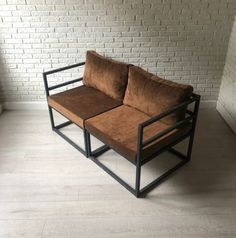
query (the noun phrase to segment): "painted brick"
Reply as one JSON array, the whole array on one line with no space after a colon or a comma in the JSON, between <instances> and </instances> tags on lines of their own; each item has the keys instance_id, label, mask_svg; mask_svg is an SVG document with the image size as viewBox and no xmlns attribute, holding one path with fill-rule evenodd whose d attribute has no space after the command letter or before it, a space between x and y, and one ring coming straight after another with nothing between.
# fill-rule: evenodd
<instances>
[{"instance_id":1,"label":"painted brick","mask_svg":"<svg viewBox=\"0 0 236 238\"><path fill-rule=\"evenodd\" d=\"M194 86L196 91L201 94L203 100L217 100L227 49L228 42L236 10L236 0L230 0L221 1L217 0L128 0L0 0L1 61L2 65L0 72L4 87L4 96L6 101L35 101L45 99L41 73L45 70L84 60L86 50L93 49L109 57L142 66L152 72L161 76L175 81L188 83ZM228 73L233 64L228 62L229 66L225 67L221 91L228 87ZM55 78L53 82L60 81L70 78L73 74L65 72L59 78ZM236 107L231 101L230 107ZM231 44L232 52L235 47ZM225 101L230 100L221 96Z\"/></svg>"}]
</instances>

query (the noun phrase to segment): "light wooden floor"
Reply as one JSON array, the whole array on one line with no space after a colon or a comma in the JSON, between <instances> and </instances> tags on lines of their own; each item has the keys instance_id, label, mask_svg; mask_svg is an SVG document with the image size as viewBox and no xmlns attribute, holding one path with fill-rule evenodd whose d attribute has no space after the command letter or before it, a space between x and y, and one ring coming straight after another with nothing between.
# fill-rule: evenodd
<instances>
[{"instance_id":1,"label":"light wooden floor","mask_svg":"<svg viewBox=\"0 0 236 238\"><path fill-rule=\"evenodd\" d=\"M214 109L201 109L192 160L189 164L182 168L159 187L154 190L144 199L137 199L129 193L108 175L50 130L48 114L44 111L30 112L4 112L0 117L0 238L24 237L29 238L72 238L89 237L93 238L120 237L228 237L236 237L236 138ZM107 165L116 170L131 183L134 178L134 167L111 150L101 158ZM177 160L168 154L164 154L161 158L144 167L143 184L156 176L165 168ZM81 132L71 127L66 131L81 143ZM95 146L99 145L98 141L93 141Z\"/></svg>"}]
</instances>

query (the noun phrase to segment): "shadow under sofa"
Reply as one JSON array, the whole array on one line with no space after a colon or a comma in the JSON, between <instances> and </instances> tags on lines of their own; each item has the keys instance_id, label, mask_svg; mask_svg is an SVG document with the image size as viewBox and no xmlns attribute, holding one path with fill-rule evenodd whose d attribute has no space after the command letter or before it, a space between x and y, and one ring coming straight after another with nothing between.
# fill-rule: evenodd
<instances>
[{"instance_id":1,"label":"shadow under sofa","mask_svg":"<svg viewBox=\"0 0 236 238\"><path fill-rule=\"evenodd\" d=\"M43 73L44 82L48 104L50 118L52 129L87 157L93 161L137 197L142 197L158 185L168 176L190 160L200 100L200 96L193 93L192 86L177 83L167 80L162 79L146 71L139 67L116 61L102 56L93 51L88 51L86 55L86 62L84 62L49 71ZM180 162L172 168L143 188L140 188L141 166L148 162L166 150L174 154L180 158ZM136 176L134 188L100 162L97 158L110 148L114 150L136 166ZM69 69L82 66L85 65L83 78L73 80L49 87L47 76L59 72ZM85 149L81 148L59 130L72 123L75 124L83 130L84 134L84 141ZM50 91L82 80L84 85L55 94L50 95ZM172 147L188 137L189 139L187 154L183 154ZM91 150L90 133L104 143L105 145L95 150ZM59 125L55 125L53 115L53 109L68 119L68 121ZM189 104L193 104L193 110L188 109Z\"/></svg>"}]
</instances>

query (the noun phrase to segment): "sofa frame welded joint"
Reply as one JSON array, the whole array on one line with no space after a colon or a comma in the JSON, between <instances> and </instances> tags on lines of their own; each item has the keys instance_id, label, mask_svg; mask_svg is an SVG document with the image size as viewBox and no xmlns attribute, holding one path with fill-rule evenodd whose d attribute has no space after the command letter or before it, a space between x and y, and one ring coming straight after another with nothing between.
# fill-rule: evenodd
<instances>
[{"instance_id":1,"label":"sofa frame welded joint","mask_svg":"<svg viewBox=\"0 0 236 238\"><path fill-rule=\"evenodd\" d=\"M101 138L98 138L104 145L92 151L90 135L97 136L87 130L85 126L82 127L60 112L48 104L48 108L51 126L53 131L54 131L65 140L85 156L90 159L111 176L130 192L137 197L143 197L162 182L169 176L185 164L190 161L198 113L200 100L200 96L196 94L192 93L189 99L171 108L166 111L156 115L138 125L137 132L137 150L135 160L131 160L124 155L121 155L134 165L136 169L135 176L134 187L131 186L115 173L112 171L97 158L110 149L112 149L119 153L116 149L111 146L106 144ZM181 160L176 165L165 172L160 176L150 183L142 188L140 186L142 166L166 151L176 156ZM152 136L144 140L144 130L145 128L162 119L185 108L190 104L194 104L193 110L186 109L186 117L170 126L164 130L155 134ZM190 124L190 130L180 137L171 143L155 151L151 154L147 156L143 156L143 149L154 142L176 129L180 128L186 124ZM43 73L43 77L47 101L52 90L76 83L80 82L84 79L82 77L55 85L56 86L48 86L48 80L47 76L62 71L85 65L85 62L79 63L49 71ZM84 144L84 149L73 141L60 130L61 129L72 124L73 123L83 130ZM186 155L173 148L176 144L188 138L189 140ZM54 120L53 111L54 110L58 112L68 120L66 122L56 125Z\"/></svg>"}]
</instances>

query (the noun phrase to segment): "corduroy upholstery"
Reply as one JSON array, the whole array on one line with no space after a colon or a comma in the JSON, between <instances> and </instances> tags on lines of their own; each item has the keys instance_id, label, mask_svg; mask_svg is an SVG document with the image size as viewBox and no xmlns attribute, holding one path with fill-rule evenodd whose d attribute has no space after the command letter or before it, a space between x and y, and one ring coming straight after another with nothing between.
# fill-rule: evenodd
<instances>
[{"instance_id":1,"label":"corduroy upholstery","mask_svg":"<svg viewBox=\"0 0 236 238\"><path fill-rule=\"evenodd\" d=\"M116 100L115 100L103 93L91 87L84 86L80 86L60 93L58 93L48 97L48 104L57 111L59 112L78 125L83 128L84 126L84 120L109 110L122 104Z\"/></svg>"},{"instance_id":2,"label":"corduroy upholstery","mask_svg":"<svg viewBox=\"0 0 236 238\"><path fill-rule=\"evenodd\" d=\"M153 116L165 111L178 104L188 99L191 94L193 90L192 86L188 85L179 84L168 80L162 79L136 66L131 66L129 69L128 83L124 99L124 104L135 108L145 113L150 116ZM160 120L165 123L172 124L179 120L183 119L185 115L185 110L179 111L181 112L171 114L171 115Z\"/></svg>"},{"instance_id":3,"label":"corduroy upholstery","mask_svg":"<svg viewBox=\"0 0 236 238\"><path fill-rule=\"evenodd\" d=\"M87 51L86 59L85 68L83 79L83 83L87 86L93 87L101 91L107 95L117 100L122 101L124 96L128 78L128 73L129 65L124 63L109 59L98 54L94 51Z\"/></svg>"},{"instance_id":4,"label":"corduroy upholstery","mask_svg":"<svg viewBox=\"0 0 236 238\"><path fill-rule=\"evenodd\" d=\"M122 105L85 121L85 127L88 131L94 135L106 144L114 149L119 153L128 159L134 161L136 156L137 150L138 125L146 120L150 118L148 115L134 108L124 105ZM190 130L190 126L188 125L180 129L176 129L168 134L162 137L145 148L144 148L142 156L144 158L149 155L165 146L174 141L181 136L185 134ZM145 128L143 138L145 140L152 136L156 133L165 129L170 126L159 121L158 121Z\"/></svg>"}]
</instances>

